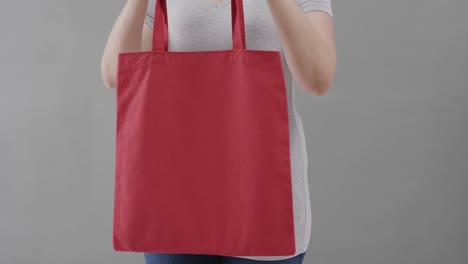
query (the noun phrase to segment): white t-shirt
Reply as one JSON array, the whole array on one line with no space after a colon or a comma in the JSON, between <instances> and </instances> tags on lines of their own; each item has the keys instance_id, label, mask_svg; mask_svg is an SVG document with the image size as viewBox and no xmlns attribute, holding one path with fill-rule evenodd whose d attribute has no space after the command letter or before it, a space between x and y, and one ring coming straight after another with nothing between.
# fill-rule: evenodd
<instances>
[{"instance_id":1,"label":"white t-shirt","mask_svg":"<svg viewBox=\"0 0 468 264\"><path fill-rule=\"evenodd\" d=\"M307 172L307 152L302 120L295 107L295 92L292 88L296 86L289 70L267 1L263 0L244 0L244 13L247 49L279 50L282 54L284 73L287 91L290 135L290 148L292 180L296 254L287 256L235 256L256 260L280 260L290 258L305 252L309 245L311 230L311 211ZM230 19L231 13L231 0L225 0L219 3L209 0L171 0L166 2L169 23L169 51L221 50L232 48L231 23ZM331 0L295 0L303 12L317 10L325 12L332 16ZM151 27L153 26L153 20L155 0L150 0L148 7L145 23Z\"/></svg>"}]
</instances>

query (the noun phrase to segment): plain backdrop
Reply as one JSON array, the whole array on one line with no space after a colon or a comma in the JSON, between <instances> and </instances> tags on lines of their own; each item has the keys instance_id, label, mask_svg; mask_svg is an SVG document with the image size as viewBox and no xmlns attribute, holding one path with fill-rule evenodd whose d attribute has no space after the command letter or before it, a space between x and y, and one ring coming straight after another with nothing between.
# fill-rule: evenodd
<instances>
[{"instance_id":1,"label":"plain backdrop","mask_svg":"<svg viewBox=\"0 0 468 264\"><path fill-rule=\"evenodd\" d=\"M336 78L328 94L322 97L306 94L297 88L297 106L305 124L309 163L309 178L312 207L312 227L311 242L304 264L468 264L468 211L466 191L468 184L468 2L464 0L441 1L429 0L359 0L355 1L333 0L338 54L338 68ZM110 29L125 1L98 1L45 0L41 1L0 1L0 264L127 263L144 263L142 254L115 252L112 248L112 231L115 113L115 93L104 86L100 78L100 58Z\"/></svg>"}]
</instances>

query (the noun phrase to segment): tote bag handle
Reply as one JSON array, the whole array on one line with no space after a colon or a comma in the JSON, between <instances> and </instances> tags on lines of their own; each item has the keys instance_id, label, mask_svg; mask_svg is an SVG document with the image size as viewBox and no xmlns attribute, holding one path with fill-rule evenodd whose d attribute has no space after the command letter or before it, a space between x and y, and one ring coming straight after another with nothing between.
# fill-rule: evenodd
<instances>
[{"instance_id":1,"label":"tote bag handle","mask_svg":"<svg viewBox=\"0 0 468 264\"><path fill-rule=\"evenodd\" d=\"M168 32L168 24L167 7L166 0L157 0L157 3L155 5L155 17L153 27L153 51L168 51L168 41L169 37ZM233 49L239 49L244 50L246 49L245 32L244 15L243 4L243 0L231 0L232 33Z\"/></svg>"}]
</instances>

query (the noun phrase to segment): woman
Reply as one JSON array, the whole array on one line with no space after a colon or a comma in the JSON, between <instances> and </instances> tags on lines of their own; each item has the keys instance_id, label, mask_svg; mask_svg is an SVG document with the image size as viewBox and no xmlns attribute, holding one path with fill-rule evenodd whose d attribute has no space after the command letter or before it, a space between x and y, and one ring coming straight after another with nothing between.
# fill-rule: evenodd
<instances>
[{"instance_id":1,"label":"woman","mask_svg":"<svg viewBox=\"0 0 468 264\"><path fill-rule=\"evenodd\" d=\"M324 95L330 87L335 73L336 63L336 55L332 13L330 0L244 0L247 49L280 50L283 56L285 77L288 99L290 138L291 163L296 251L295 255L285 256L223 256L213 255L144 253L147 264L158 263L162 264L221 263L239 264L246 263L302 263L310 240L311 216L307 172L307 155L305 138L301 119L294 103L295 92L293 88L293 80L305 91L315 95ZM231 49L230 10L231 0L167 0L170 36L169 50L176 51L218 50ZM152 47L152 31L155 0L128 0L111 30L102 58L101 68L103 81L108 88L115 88L116 80L117 54L121 52L142 51L150 51Z\"/></svg>"}]
</instances>

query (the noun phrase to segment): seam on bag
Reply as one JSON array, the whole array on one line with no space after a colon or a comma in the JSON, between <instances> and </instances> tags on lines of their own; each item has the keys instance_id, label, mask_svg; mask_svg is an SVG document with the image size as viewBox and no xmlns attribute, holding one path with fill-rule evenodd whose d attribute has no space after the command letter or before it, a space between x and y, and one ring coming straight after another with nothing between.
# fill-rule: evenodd
<instances>
[{"instance_id":1,"label":"seam on bag","mask_svg":"<svg viewBox=\"0 0 468 264\"><path fill-rule=\"evenodd\" d=\"M119 53L119 57L125 56L126 60L122 60L121 66L122 70L134 68L141 66L146 66L156 64L192 65L215 64L222 64L226 63L252 65L262 67L276 67L276 65L267 62L259 62L255 60L250 60L249 53L256 53L271 54L273 57L275 53L281 53L277 50L209 50L205 51L167 51L163 52L157 51L147 51L125 52ZM217 60L219 59L204 59L202 55L213 54L225 54L229 53L233 54L226 59ZM201 56L199 60L195 60L190 63L176 60L182 59L178 56L184 56L189 55ZM142 60L138 59L138 55L142 55L152 57ZM132 55L136 56L133 62Z\"/></svg>"}]
</instances>

